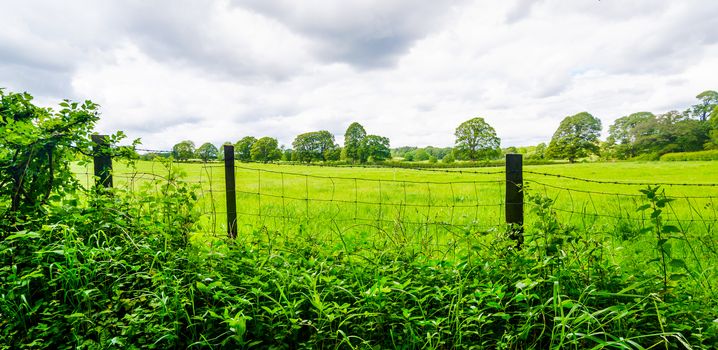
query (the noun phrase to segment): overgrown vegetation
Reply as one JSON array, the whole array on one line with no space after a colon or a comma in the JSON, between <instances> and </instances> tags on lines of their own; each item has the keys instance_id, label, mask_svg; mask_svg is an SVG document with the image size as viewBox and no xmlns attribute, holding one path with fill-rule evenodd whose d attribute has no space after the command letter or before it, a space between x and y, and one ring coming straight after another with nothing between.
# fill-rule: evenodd
<instances>
[{"instance_id":1,"label":"overgrown vegetation","mask_svg":"<svg viewBox=\"0 0 718 350\"><path fill-rule=\"evenodd\" d=\"M99 348L487 348L491 349L600 348L686 348L711 349L718 346L718 308L712 271L700 262L715 262L716 252L705 246L699 258L688 262L677 255L676 250L695 248L686 228L668 225L662 218L670 207L659 188L646 188L643 193L644 206L635 208L651 217L647 227L626 227L634 233L618 243L644 250L630 262L618 258L616 243L590 228L572 225L558 216L553 198L526 190L537 220L527 228L524 249L516 251L501 227L479 231L467 228L456 232L450 260L439 252L418 250L407 242L421 234L397 224L392 232L379 233L370 225L359 226L357 236L326 224L324 229L339 240L323 240L302 220L281 232L262 227L244 230L237 241L198 235L197 190L185 182L170 162L132 191L95 189L83 186L66 165L76 152L92 154L88 135L98 117L94 104L65 102L60 112L34 108L28 95L3 94L0 157L3 174L0 200L4 205L0 225L0 348L40 349ZM66 139L55 136L62 125ZM43 158L32 155L42 149Z\"/></svg>"}]
</instances>

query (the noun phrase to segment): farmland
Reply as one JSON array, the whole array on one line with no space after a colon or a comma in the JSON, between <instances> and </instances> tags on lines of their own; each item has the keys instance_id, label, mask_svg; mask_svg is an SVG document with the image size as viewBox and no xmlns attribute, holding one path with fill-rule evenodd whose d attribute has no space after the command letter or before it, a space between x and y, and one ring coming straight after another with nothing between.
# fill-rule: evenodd
<instances>
[{"instance_id":1,"label":"farmland","mask_svg":"<svg viewBox=\"0 0 718 350\"><path fill-rule=\"evenodd\" d=\"M646 163L627 162L524 166L526 189L526 242L520 251L507 236L503 223L503 168L479 168L432 171L405 169L308 166L236 163L239 238L225 241L224 170L221 164L175 163L171 167L186 175L178 184L185 183L195 190L197 222L188 232L195 261L186 285L176 287L161 316L183 309L175 321L190 331L162 330L176 338L157 340L160 344L181 344L197 338L195 345L276 346L361 348L368 347L449 348L625 348L671 347L711 348L717 343L716 278L715 207L716 187L692 185L715 183L718 171L712 162ZM171 176L167 166L156 162L137 162L133 167L115 164L115 187L148 194L161 189ZM647 183L680 183L645 193ZM87 168L76 166L75 171L89 181ZM587 182L570 178L613 182L617 184Z\"/></svg>"},{"instance_id":2,"label":"farmland","mask_svg":"<svg viewBox=\"0 0 718 350\"><path fill-rule=\"evenodd\" d=\"M64 198L44 216L54 224L15 232L3 239L3 297L0 308L4 348L427 348L530 349L559 348L714 348L718 343L716 213L713 202L718 194L715 186L695 186L714 183L718 170L711 162L655 163L595 163L524 167L526 220L525 241L520 250L508 236L503 220L505 182L503 168L427 169L360 168L236 163L238 238L226 239L224 171L222 164L137 162L132 166L115 161L113 193L88 191ZM81 184L92 185L91 165L71 165ZM650 187L648 183L685 184Z\"/></svg>"}]
</instances>

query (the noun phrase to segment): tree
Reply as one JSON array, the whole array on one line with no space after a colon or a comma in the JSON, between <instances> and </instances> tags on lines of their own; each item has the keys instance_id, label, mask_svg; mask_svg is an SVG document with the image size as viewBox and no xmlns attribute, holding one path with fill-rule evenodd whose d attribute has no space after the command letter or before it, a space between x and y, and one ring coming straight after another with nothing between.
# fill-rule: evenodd
<instances>
[{"instance_id":1,"label":"tree","mask_svg":"<svg viewBox=\"0 0 718 350\"><path fill-rule=\"evenodd\" d=\"M711 114L710 119L710 125L711 129L710 132L710 136L711 142L705 144L705 149L713 149L718 148L718 106L715 106Z\"/></svg>"},{"instance_id":2,"label":"tree","mask_svg":"<svg viewBox=\"0 0 718 350\"><path fill-rule=\"evenodd\" d=\"M429 159L430 157L429 153L426 150L422 148L418 149L413 152L413 160L418 161L424 161Z\"/></svg>"},{"instance_id":3,"label":"tree","mask_svg":"<svg viewBox=\"0 0 718 350\"><path fill-rule=\"evenodd\" d=\"M222 144L222 146L218 148L218 152L217 159L221 161L222 160L224 160L224 146L227 145L233 145L232 142L226 141Z\"/></svg>"},{"instance_id":4,"label":"tree","mask_svg":"<svg viewBox=\"0 0 718 350\"><path fill-rule=\"evenodd\" d=\"M415 153L417 151L407 151L409 152L405 152L403 156L404 161L408 161L409 162L414 161Z\"/></svg>"},{"instance_id":5,"label":"tree","mask_svg":"<svg viewBox=\"0 0 718 350\"><path fill-rule=\"evenodd\" d=\"M638 136L636 126L640 124L648 122L655 119L655 114L648 112L639 112L616 119L613 124L609 127L609 135L606 141L607 147L615 158L622 159L626 159L634 157L638 155L638 151L635 146L635 142Z\"/></svg>"},{"instance_id":6,"label":"tree","mask_svg":"<svg viewBox=\"0 0 718 350\"><path fill-rule=\"evenodd\" d=\"M564 118L552 138L547 150L547 155L553 158L563 158L568 159L572 164L578 158L599 153L599 135L601 131L601 121L587 112L582 112L575 115Z\"/></svg>"},{"instance_id":7,"label":"tree","mask_svg":"<svg viewBox=\"0 0 718 350\"><path fill-rule=\"evenodd\" d=\"M707 121L712 111L718 104L718 92L709 90L703 92L696 96L701 102L691 107L687 112L692 116L702 121Z\"/></svg>"},{"instance_id":8,"label":"tree","mask_svg":"<svg viewBox=\"0 0 718 350\"><path fill-rule=\"evenodd\" d=\"M263 137L253 143L250 152L251 156L251 160L266 163L275 160L281 159L282 154L278 147L278 143L277 139L269 137Z\"/></svg>"},{"instance_id":9,"label":"tree","mask_svg":"<svg viewBox=\"0 0 718 350\"><path fill-rule=\"evenodd\" d=\"M196 156L201 159L205 162L219 158L218 157L219 151L213 144L209 143L203 143L196 151Z\"/></svg>"},{"instance_id":10,"label":"tree","mask_svg":"<svg viewBox=\"0 0 718 350\"><path fill-rule=\"evenodd\" d=\"M687 116L676 111L670 111L654 118L648 119L636 125L634 132L636 136L634 146L639 154L651 154L651 158L656 158L665 153L676 152L696 151L701 150L706 142L709 138L709 127L708 123L693 119L689 119Z\"/></svg>"},{"instance_id":11,"label":"tree","mask_svg":"<svg viewBox=\"0 0 718 350\"><path fill-rule=\"evenodd\" d=\"M324 151L324 159L327 161L339 161L343 152L343 149L337 144L335 144L333 148L328 149Z\"/></svg>"},{"instance_id":12,"label":"tree","mask_svg":"<svg viewBox=\"0 0 718 350\"><path fill-rule=\"evenodd\" d=\"M336 147L334 140L334 136L329 132L325 130L320 131L310 132L298 135L295 139L292 144L297 160L301 162L305 162L320 161L325 160L325 151Z\"/></svg>"},{"instance_id":13,"label":"tree","mask_svg":"<svg viewBox=\"0 0 718 350\"><path fill-rule=\"evenodd\" d=\"M246 136L240 140L235 144L235 158L240 161L245 162L252 161L251 152L252 147L257 140L255 137L250 136Z\"/></svg>"},{"instance_id":14,"label":"tree","mask_svg":"<svg viewBox=\"0 0 718 350\"><path fill-rule=\"evenodd\" d=\"M543 143L540 143L535 147L534 152L532 158L535 159L545 159L545 155L547 146L546 143L542 142Z\"/></svg>"},{"instance_id":15,"label":"tree","mask_svg":"<svg viewBox=\"0 0 718 350\"><path fill-rule=\"evenodd\" d=\"M382 161L391 158L391 153L389 147L389 139L385 137L374 135L367 135L362 141L361 145L362 153L362 157L366 157L367 160L370 156L375 161Z\"/></svg>"},{"instance_id":16,"label":"tree","mask_svg":"<svg viewBox=\"0 0 718 350\"><path fill-rule=\"evenodd\" d=\"M282 157L281 160L284 161L292 161L292 158L293 150L288 148L286 149L284 149L282 153Z\"/></svg>"},{"instance_id":17,"label":"tree","mask_svg":"<svg viewBox=\"0 0 718 350\"><path fill-rule=\"evenodd\" d=\"M465 159L475 160L492 158L500 155L500 140L497 136L495 131L482 117L477 117L464 122L458 126L455 132L456 139L455 144L455 149L458 155Z\"/></svg>"},{"instance_id":18,"label":"tree","mask_svg":"<svg viewBox=\"0 0 718 350\"><path fill-rule=\"evenodd\" d=\"M455 160L453 153L447 153L442 160L443 163L450 164L454 162Z\"/></svg>"},{"instance_id":19,"label":"tree","mask_svg":"<svg viewBox=\"0 0 718 350\"><path fill-rule=\"evenodd\" d=\"M177 160L181 161L185 161L193 157L195 153L195 146L193 142L189 140L184 140L179 143L174 145L172 150L172 154Z\"/></svg>"},{"instance_id":20,"label":"tree","mask_svg":"<svg viewBox=\"0 0 718 350\"><path fill-rule=\"evenodd\" d=\"M344 136L344 152L346 156L346 159L351 160L352 164L362 159L361 151L361 147L362 141L367 135L365 130L362 125L354 121L347 129Z\"/></svg>"}]
</instances>

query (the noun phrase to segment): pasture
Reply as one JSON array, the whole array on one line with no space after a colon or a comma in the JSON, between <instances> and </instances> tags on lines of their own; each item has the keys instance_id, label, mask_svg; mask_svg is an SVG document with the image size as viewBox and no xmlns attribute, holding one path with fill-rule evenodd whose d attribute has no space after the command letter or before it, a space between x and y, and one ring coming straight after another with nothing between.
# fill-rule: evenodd
<instances>
[{"instance_id":1,"label":"pasture","mask_svg":"<svg viewBox=\"0 0 718 350\"><path fill-rule=\"evenodd\" d=\"M447 170L313 166L237 163L235 168L239 234L235 241L226 241L224 167L219 163L167 163L138 161L133 165L115 164L115 187L136 191L162 192L162 185L188 183L196 192L197 221L191 239L214 270L197 274L212 282L196 284L199 291L226 298L212 312L231 310L227 316L247 327L227 344L282 344L289 340L314 346L361 348L373 346L419 348L672 348L710 348L718 342L716 291L718 287L715 201L718 197L718 168L711 162L597 163L525 166L525 242L520 251L509 238L504 220L505 173L502 167ZM75 167L81 181L91 183L91 167ZM648 191L648 184L662 184L660 189Z\"/></svg>"}]
</instances>

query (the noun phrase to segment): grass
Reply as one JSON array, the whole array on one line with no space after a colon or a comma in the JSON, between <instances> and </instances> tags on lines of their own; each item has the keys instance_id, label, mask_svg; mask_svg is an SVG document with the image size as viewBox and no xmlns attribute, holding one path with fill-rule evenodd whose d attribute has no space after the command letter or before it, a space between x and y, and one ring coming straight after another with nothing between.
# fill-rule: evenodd
<instances>
[{"instance_id":1,"label":"grass","mask_svg":"<svg viewBox=\"0 0 718 350\"><path fill-rule=\"evenodd\" d=\"M608 185L528 173L526 241L522 250L515 250L503 227L503 176L499 167L437 172L397 169L334 168L247 164L238 164L237 181L240 237L235 241L224 240L223 168L214 164L177 164L199 196L195 201L182 183L150 180L171 175L160 163L138 162L134 171L116 163L116 187L134 190L89 206L97 209L61 216L64 223L5 238L0 248L6 263L2 269L4 298L0 305L5 338L29 348L64 344L70 347L121 347L360 348L498 348L502 349L587 348L686 348L711 349L718 345L718 320L715 228L714 187L673 186L647 190L643 185ZM660 163L600 163L525 167L529 171L598 180L656 182L712 182L718 170L711 162ZM191 212L201 214L196 224L182 214ZM177 238L188 234L190 244ZM8 251L28 253L7 255Z\"/></svg>"}]
</instances>

